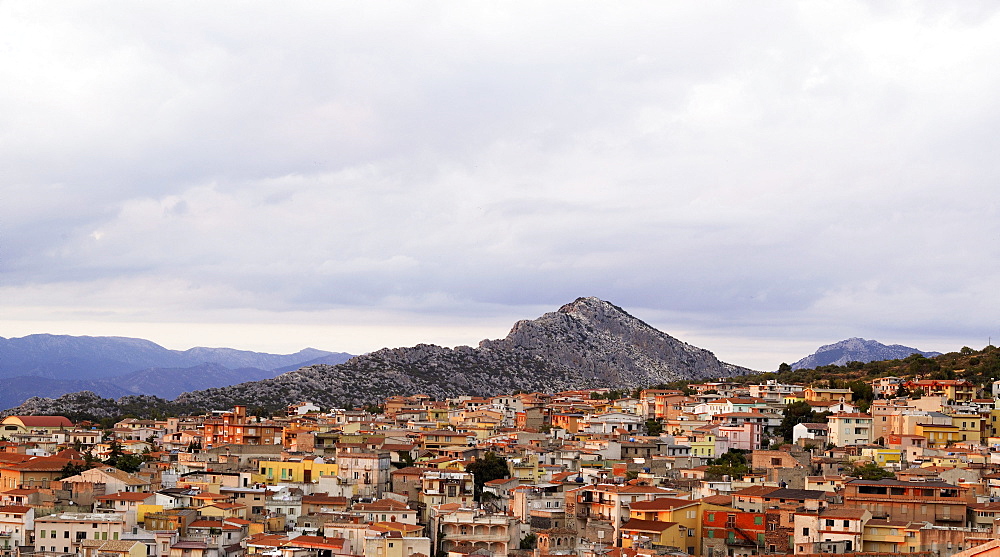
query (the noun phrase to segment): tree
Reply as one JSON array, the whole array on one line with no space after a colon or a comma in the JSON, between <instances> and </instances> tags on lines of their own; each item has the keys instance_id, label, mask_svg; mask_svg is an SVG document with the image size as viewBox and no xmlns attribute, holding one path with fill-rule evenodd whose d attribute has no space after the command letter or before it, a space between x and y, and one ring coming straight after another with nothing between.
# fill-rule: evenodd
<instances>
[{"instance_id":1,"label":"tree","mask_svg":"<svg viewBox=\"0 0 1000 557\"><path fill-rule=\"evenodd\" d=\"M663 427L661 422L655 419L646 420L645 424L648 435L653 436L658 436L663 433Z\"/></svg>"},{"instance_id":2,"label":"tree","mask_svg":"<svg viewBox=\"0 0 1000 557\"><path fill-rule=\"evenodd\" d=\"M817 414L809 404L803 401L798 401L787 405L783 413L783 420L776 430L777 434L782 436L786 441L791 442L793 430L794 426L800 423L813 423L820 419Z\"/></svg>"},{"instance_id":3,"label":"tree","mask_svg":"<svg viewBox=\"0 0 1000 557\"><path fill-rule=\"evenodd\" d=\"M66 464L62 469L58 478L59 480L80 474L81 473L89 468L89 466L85 464L75 464L71 461Z\"/></svg>"},{"instance_id":4,"label":"tree","mask_svg":"<svg viewBox=\"0 0 1000 557\"><path fill-rule=\"evenodd\" d=\"M750 472L750 467L745 455L739 450L730 449L728 452L711 461L706 472L706 476L711 479L720 479L724 476L728 476L732 478L740 478Z\"/></svg>"},{"instance_id":5,"label":"tree","mask_svg":"<svg viewBox=\"0 0 1000 557\"><path fill-rule=\"evenodd\" d=\"M852 391L854 401L860 412L866 412L874 399L874 392L870 383L866 381L862 381L854 381L848 384L849 387Z\"/></svg>"},{"instance_id":6,"label":"tree","mask_svg":"<svg viewBox=\"0 0 1000 557\"><path fill-rule=\"evenodd\" d=\"M784 362L783 362L779 365L778 372L779 373L789 373L793 371L790 365Z\"/></svg>"},{"instance_id":7,"label":"tree","mask_svg":"<svg viewBox=\"0 0 1000 557\"><path fill-rule=\"evenodd\" d=\"M506 459L498 456L492 452L487 452L482 458L477 460L466 466L466 471L472 474L474 478L474 499L479 501L482 490L485 483L492 480L511 477L507 464Z\"/></svg>"},{"instance_id":8,"label":"tree","mask_svg":"<svg viewBox=\"0 0 1000 557\"><path fill-rule=\"evenodd\" d=\"M875 480L895 478L895 474L884 469L873 462L870 461L860 466L854 466L845 472L846 475L853 476L865 480Z\"/></svg>"},{"instance_id":9,"label":"tree","mask_svg":"<svg viewBox=\"0 0 1000 557\"><path fill-rule=\"evenodd\" d=\"M521 539L519 545L519 549L524 550L531 550L535 548L537 537L534 533L529 533Z\"/></svg>"}]
</instances>

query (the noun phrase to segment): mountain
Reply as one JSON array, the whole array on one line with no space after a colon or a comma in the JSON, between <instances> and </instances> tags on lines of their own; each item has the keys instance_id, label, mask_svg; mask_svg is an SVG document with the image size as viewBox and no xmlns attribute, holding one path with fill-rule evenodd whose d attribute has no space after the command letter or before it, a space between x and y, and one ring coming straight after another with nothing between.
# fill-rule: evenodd
<instances>
[{"instance_id":1,"label":"mountain","mask_svg":"<svg viewBox=\"0 0 1000 557\"><path fill-rule=\"evenodd\" d=\"M487 396L518 391L549 391L601 387L633 389L678 380L696 380L753 373L748 369L721 362L711 352L685 343L654 328L616 306L596 298L580 298L534 320L517 322L504 339L482 341L477 348L462 346L453 349L425 344L404 348L385 348L337 365L312 365L265 380L184 393L172 403L181 409L225 409L237 404L273 411L288 404L308 400L324 407L350 407L366 403L380 403L386 396L423 393L439 399L461 395ZM59 413L59 401L33 399L14 412ZM87 397L73 396L73 408L78 408ZM116 404L106 399L100 405Z\"/></svg>"},{"instance_id":2,"label":"mountain","mask_svg":"<svg viewBox=\"0 0 1000 557\"><path fill-rule=\"evenodd\" d=\"M938 352L927 352L897 344L893 345L885 345L873 340L868 340L854 337L832 344L822 346L813 354L803 358L791 365L792 369L810 369L827 365L844 365L849 362L854 361L865 363L875 361L902 359L913 354L921 354L927 358L942 355Z\"/></svg>"},{"instance_id":3,"label":"mountain","mask_svg":"<svg viewBox=\"0 0 1000 557\"><path fill-rule=\"evenodd\" d=\"M19 376L39 376L54 379L100 379L118 376L149 368L186 368L208 363L217 364L230 369L251 368L271 370L313 360L336 353L308 348L293 354L280 355L223 348L196 347L184 351L170 350L148 340L123 337L99 337L37 334L18 338L0 338L0 378ZM341 353L345 361L351 355Z\"/></svg>"},{"instance_id":4,"label":"mountain","mask_svg":"<svg viewBox=\"0 0 1000 557\"><path fill-rule=\"evenodd\" d=\"M122 337L97 337L39 334L18 338L0 338L0 379L5 385L0 391L0 409L20 404L31 397L57 397L63 394L86 390L103 397L118 397L131 394L144 394L173 399L183 392L230 385L273 377L279 373L318 363L343 363L352 355L308 348L292 354L272 354L231 349L198 347L183 351L170 350L148 340Z\"/></svg>"},{"instance_id":5,"label":"mountain","mask_svg":"<svg viewBox=\"0 0 1000 557\"><path fill-rule=\"evenodd\" d=\"M202 364L188 368L151 368L112 378L95 380L60 380L37 376L23 376L5 379L5 388L0 391L0 408L8 408L18 405L32 397L55 397L79 391L89 391L101 397L114 398L129 395L149 395L162 398L171 399L187 391L225 386L273 377L279 372L252 368L230 369L217 364Z\"/></svg>"}]
</instances>

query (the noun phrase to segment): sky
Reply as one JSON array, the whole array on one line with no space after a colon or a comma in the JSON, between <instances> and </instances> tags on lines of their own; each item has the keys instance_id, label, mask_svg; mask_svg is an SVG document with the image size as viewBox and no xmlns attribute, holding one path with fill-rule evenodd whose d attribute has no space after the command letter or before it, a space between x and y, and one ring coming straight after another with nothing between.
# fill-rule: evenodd
<instances>
[{"instance_id":1,"label":"sky","mask_svg":"<svg viewBox=\"0 0 1000 557\"><path fill-rule=\"evenodd\" d=\"M0 5L0 297L0 337L45 333L146 337L169 348L218 346L291 353L306 346L355 353L424 342L454 347L505 336L515 320L535 318L581 296L600 296L683 341L711 350L726 362L768 371L827 344L855 336L945 352L1000 339L998 179L1000 175L1000 6L993 2L560 2L43 2L1 0Z\"/></svg>"}]
</instances>

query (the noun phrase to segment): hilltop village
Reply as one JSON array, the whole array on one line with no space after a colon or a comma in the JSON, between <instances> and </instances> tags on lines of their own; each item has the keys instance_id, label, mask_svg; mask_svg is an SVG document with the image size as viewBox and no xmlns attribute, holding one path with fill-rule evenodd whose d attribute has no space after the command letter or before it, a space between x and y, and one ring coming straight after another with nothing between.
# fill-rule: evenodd
<instances>
[{"instance_id":1,"label":"hilltop village","mask_svg":"<svg viewBox=\"0 0 1000 557\"><path fill-rule=\"evenodd\" d=\"M867 555L909 554L942 557L973 552L998 537L1000 506L1000 443L998 394L964 379L909 379L882 377L865 384L866 399L857 400L858 389L784 384L774 380L751 384L713 382L621 393L604 389L436 400L423 395L389 397L382 405L349 410L321 408L308 402L292 405L280 416L253 416L243 405L202 415L151 420L123 419L108 427L58 416L7 416L0 428L0 556L163 557L501 556L691 555L709 557L863 552Z\"/></svg>"}]
</instances>

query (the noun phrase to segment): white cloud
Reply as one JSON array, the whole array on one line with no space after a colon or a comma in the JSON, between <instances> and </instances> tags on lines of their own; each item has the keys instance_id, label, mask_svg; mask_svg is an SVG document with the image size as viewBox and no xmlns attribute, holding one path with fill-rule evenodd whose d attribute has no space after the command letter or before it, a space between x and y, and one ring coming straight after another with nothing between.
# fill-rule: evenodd
<instances>
[{"instance_id":1,"label":"white cloud","mask_svg":"<svg viewBox=\"0 0 1000 557\"><path fill-rule=\"evenodd\" d=\"M154 323L212 322L257 326L320 314L346 328L362 314L381 316L385 325L406 319L414 332L455 325L410 320L428 314L481 332L467 320L530 317L581 295L599 295L640 314L664 315L663 325L723 344L746 346L746 339L795 347L832 342L843 337L954 339L994 328L989 285L997 275L996 137L998 77L985 69L995 64L1000 22L992 5L789 3L491 4L446 3L245 5L231 4L145 5L99 2L57 7L8 1L0 8L0 154L0 229L6 306L0 335L26 334L37 323L81 322ZM802 354L772 358L770 349L732 351L733 363L770 368ZM370 348L393 343L372 322Z\"/></svg>"}]
</instances>

